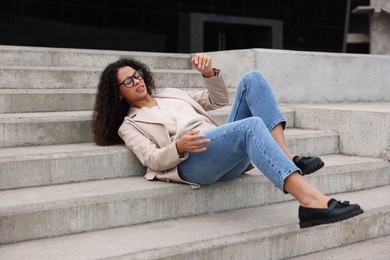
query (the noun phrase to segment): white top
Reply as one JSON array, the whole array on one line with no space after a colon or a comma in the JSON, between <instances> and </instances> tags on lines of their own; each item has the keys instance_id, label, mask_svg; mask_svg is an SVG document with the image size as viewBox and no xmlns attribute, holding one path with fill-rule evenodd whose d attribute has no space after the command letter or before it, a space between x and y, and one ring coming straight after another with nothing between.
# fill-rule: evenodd
<instances>
[{"instance_id":1,"label":"white top","mask_svg":"<svg viewBox=\"0 0 390 260\"><path fill-rule=\"evenodd\" d=\"M185 101L179 99L169 98L155 98L158 105L150 108L141 108L143 109L147 109L152 113L156 115L164 124L167 128L170 135L172 141L173 141L179 138L187 132L195 129L200 130L200 132L216 127L208 118L202 115L197 113L193 106Z\"/></svg>"}]
</instances>

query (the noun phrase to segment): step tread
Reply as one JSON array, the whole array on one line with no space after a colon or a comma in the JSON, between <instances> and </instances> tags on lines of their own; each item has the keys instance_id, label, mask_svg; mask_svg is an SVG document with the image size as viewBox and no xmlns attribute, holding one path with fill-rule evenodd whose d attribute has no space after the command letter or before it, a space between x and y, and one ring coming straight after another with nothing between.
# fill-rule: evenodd
<instances>
[{"instance_id":1,"label":"step tread","mask_svg":"<svg viewBox=\"0 0 390 260\"><path fill-rule=\"evenodd\" d=\"M175 53L152 52L132 51L107 50L86 49L68 48L39 47L19 46L4 45L0 45L0 51L14 52L18 52L22 51L27 52L40 52L45 53L49 52L54 53L62 53L67 54L71 53L94 54L98 55L102 54L105 55L110 54L110 55L114 54L127 55L149 56L164 57L176 57L187 58L191 57L191 54Z\"/></svg>"},{"instance_id":2,"label":"step tread","mask_svg":"<svg viewBox=\"0 0 390 260\"><path fill-rule=\"evenodd\" d=\"M80 143L76 144L50 145L20 147L0 148L0 160L4 157L8 157L13 155L18 156L33 154L41 154L52 153L58 151L62 154L62 148L66 151L77 151L85 149L91 150L98 149L111 149L110 146L103 148L92 143ZM68 120L73 120L73 118L79 118L79 120L88 119L91 117L92 112L88 111L74 111L70 112L52 112L34 113L30 116L29 113L19 114L14 114L8 119L6 115L0 115L0 123L16 122L14 123L23 122L32 122L33 118L41 121ZM313 130L293 128L286 128L285 133L286 138L312 137L329 136L337 136L337 132L330 130ZM113 149L118 149L115 145ZM59 118L58 114L61 115Z\"/></svg>"},{"instance_id":3,"label":"step tread","mask_svg":"<svg viewBox=\"0 0 390 260\"><path fill-rule=\"evenodd\" d=\"M342 232L352 227L361 227L362 222L367 222L367 219L372 220L379 213L388 215L390 211L390 186L386 186L357 192L338 194L336 198L359 203L366 212L362 215L338 223L300 230L297 224L297 209L298 203L294 201L286 202L263 206L195 216L180 218L105 230L64 236L55 238L29 241L0 246L0 254L1 258L11 259L74 258L91 259L121 256L143 257L149 259L178 254L184 254L208 248L216 248L239 243L244 244L257 239L285 239L294 241L297 236L301 239L307 235L311 235L313 240L317 240L331 232L335 240L339 239L338 244L352 243L354 239L358 239L359 232L351 232L349 240L345 240L345 236ZM305 253L306 247L297 247L293 250L276 250L276 254L288 254L283 257L289 256L297 252L301 254ZM312 243L318 249L328 246L332 242L324 241L324 243ZM365 229L364 225L360 230Z\"/></svg>"},{"instance_id":4,"label":"step tread","mask_svg":"<svg viewBox=\"0 0 390 260\"><path fill-rule=\"evenodd\" d=\"M128 149L123 145L99 146L93 143L80 143L76 144L53 145L43 146L16 147L10 148L0 148L0 162L7 161L19 160L28 159L38 159L42 157L55 157L57 158L63 156L80 156L80 154L85 152L90 154L93 153L108 153L114 151L122 151Z\"/></svg>"},{"instance_id":5,"label":"step tread","mask_svg":"<svg viewBox=\"0 0 390 260\"><path fill-rule=\"evenodd\" d=\"M49 94L53 93L58 94L69 94L67 93L76 94L85 94L83 93L92 94L96 94L96 89L75 88L71 88L67 89L66 88L60 89L43 88L37 89L24 89L8 88L10 89L3 88L5 89L0 89L0 94L44 94L49 93ZM187 91L202 90L206 88L202 87L204 88L196 88L176 87L184 91ZM231 87L227 87L228 91L232 93L236 91L236 88ZM230 110L230 105L229 108Z\"/></svg>"},{"instance_id":6,"label":"step tread","mask_svg":"<svg viewBox=\"0 0 390 260\"><path fill-rule=\"evenodd\" d=\"M13 94L18 94L22 95L31 94L96 94L96 89L81 89L74 88L70 89L0 89L0 95Z\"/></svg>"},{"instance_id":7,"label":"step tread","mask_svg":"<svg viewBox=\"0 0 390 260\"><path fill-rule=\"evenodd\" d=\"M59 120L62 118L71 118L71 117L75 118L80 117L91 116L94 111L87 110L87 111L84 110L80 111L59 111L39 112L35 112L13 113L8 113L0 114L0 123L17 122L21 122L25 120L29 121L33 119L37 120L38 119L41 121L50 120L50 121L56 118ZM209 111L210 115L214 116L223 115L228 115L228 114L232 106L226 106L226 107L211 111ZM286 113L290 112L289 108L285 109L283 107L282 112Z\"/></svg>"},{"instance_id":8,"label":"step tread","mask_svg":"<svg viewBox=\"0 0 390 260\"><path fill-rule=\"evenodd\" d=\"M24 66L27 65L34 66L34 65L51 67L56 66L67 66L90 67L104 68L108 63L117 61L119 59L131 57L139 60L150 66L150 68L191 68L191 64L190 60L191 54L166 53L158 52L117 51L111 50L97 50L53 48L39 48L35 49L34 47L26 48L22 48L19 46L12 48L0 46L0 63L4 65L20 65Z\"/></svg>"},{"instance_id":9,"label":"step tread","mask_svg":"<svg viewBox=\"0 0 390 260\"><path fill-rule=\"evenodd\" d=\"M335 110L345 111L360 112L370 112L389 113L390 111L390 102L369 102L365 103L351 103L323 104L290 104L291 107L296 108L316 109Z\"/></svg>"},{"instance_id":10,"label":"step tread","mask_svg":"<svg viewBox=\"0 0 390 260\"><path fill-rule=\"evenodd\" d=\"M0 114L0 123L18 123L33 122L37 121L41 122L62 121L72 121L74 120L79 121L87 119L90 120L93 112L91 111L62 111L58 112L44 112L22 113L16 113Z\"/></svg>"},{"instance_id":11,"label":"step tread","mask_svg":"<svg viewBox=\"0 0 390 260\"><path fill-rule=\"evenodd\" d=\"M5 215L23 212L38 211L50 208L54 208L70 206L83 205L97 203L104 201L112 201L121 200L142 194L147 197L147 193L140 193L147 191L154 193L160 189L171 190L182 186L179 184L169 184L162 182L148 182L141 176L135 176L137 177L108 179L104 180L65 184L61 185L56 185L0 191L0 196L2 199L2 203L0 206L0 215Z\"/></svg>"},{"instance_id":12,"label":"step tread","mask_svg":"<svg viewBox=\"0 0 390 260\"><path fill-rule=\"evenodd\" d=\"M165 192L171 193L180 192L186 193L193 192L187 185L171 183L167 183L159 181L146 181L143 176L132 176L134 177L99 180L85 182L56 185L0 191L0 196L2 200L0 207L0 212L2 215L28 211L41 210L44 204L44 208L55 208L74 203L78 205L94 203L105 201L113 201L120 198L125 199L134 196L140 196L141 192L145 196L150 196ZM334 174L334 168L332 172L327 169L339 165L354 165L358 164L373 168L382 167L389 167L389 162L379 159L367 158L339 155L328 155L321 157L327 165L316 174ZM259 176L259 171L256 169L238 180L233 180L246 182L251 181L260 182L266 178L262 175ZM342 167L339 167L338 172L344 171ZM87 145L80 148L89 149ZM50 153L50 149L44 152ZM66 149L68 146L62 146ZM54 156L52 153L48 156Z\"/></svg>"},{"instance_id":13,"label":"step tread","mask_svg":"<svg viewBox=\"0 0 390 260\"><path fill-rule=\"evenodd\" d=\"M51 67L45 66L24 66L16 65L8 66L0 65L0 70L15 70L19 71L23 70L28 71L41 71L64 72L75 72L79 73L88 72L102 72L102 68L90 67L63 66L49 66ZM157 68L150 71L153 73L163 73L192 74L196 74L200 76L201 76L199 72L196 70L191 68L177 69L161 69Z\"/></svg>"},{"instance_id":14,"label":"step tread","mask_svg":"<svg viewBox=\"0 0 390 260\"><path fill-rule=\"evenodd\" d=\"M233 105L228 105L223 107L212 111L210 112L216 112L225 113L230 111L232 106ZM294 108L291 106L280 106L281 111L284 112L294 112ZM230 92L231 91L236 91L236 88L228 88Z\"/></svg>"},{"instance_id":15,"label":"step tread","mask_svg":"<svg viewBox=\"0 0 390 260\"><path fill-rule=\"evenodd\" d=\"M336 136L338 135L336 131L330 130L326 130L310 129L290 128L286 128L284 132L286 137L286 138L293 137L312 137L325 136Z\"/></svg>"},{"instance_id":16,"label":"step tread","mask_svg":"<svg viewBox=\"0 0 390 260\"><path fill-rule=\"evenodd\" d=\"M359 242L344 246L313 253L298 257L288 258L286 260L301 260L324 259L340 260L351 259L366 259L385 260L389 260L390 252L390 235L381 237Z\"/></svg>"}]
</instances>

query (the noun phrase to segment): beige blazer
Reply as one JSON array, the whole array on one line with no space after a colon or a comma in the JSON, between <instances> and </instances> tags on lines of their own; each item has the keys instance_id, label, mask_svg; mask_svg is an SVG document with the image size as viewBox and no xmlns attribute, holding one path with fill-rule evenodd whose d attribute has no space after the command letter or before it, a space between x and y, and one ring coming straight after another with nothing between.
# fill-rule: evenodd
<instances>
[{"instance_id":1,"label":"beige blazer","mask_svg":"<svg viewBox=\"0 0 390 260\"><path fill-rule=\"evenodd\" d=\"M130 108L128 116L124 120L118 131L119 136L123 139L126 145L137 157L147 169L145 177L148 181L156 179L169 182L189 183L193 189L200 188L198 184L187 182L181 179L178 174L177 165L188 158L188 153L183 156L179 156L176 147L175 142L172 143L167 129L160 119L158 114L152 114L147 111L134 108ZM206 111L222 107L228 104L229 100L229 93L219 70L215 70L217 76L210 78L203 78L207 89L201 90L187 91L183 91L179 89L167 88L153 97L166 98L175 98L183 100L191 104L198 113L208 117L216 126L217 124Z\"/></svg>"}]
</instances>

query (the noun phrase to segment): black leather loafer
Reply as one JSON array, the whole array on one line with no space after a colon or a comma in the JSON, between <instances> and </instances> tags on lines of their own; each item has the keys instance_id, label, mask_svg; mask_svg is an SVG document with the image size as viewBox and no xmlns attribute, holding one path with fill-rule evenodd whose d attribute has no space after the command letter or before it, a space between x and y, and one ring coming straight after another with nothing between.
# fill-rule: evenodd
<instances>
[{"instance_id":1,"label":"black leather loafer","mask_svg":"<svg viewBox=\"0 0 390 260\"><path fill-rule=\"evenodd\" d=\"M325 165L323 161L318 157L305 157L295 156L293 159L294 164L299 168L301 169L302 173L302 175L307 175L312 173L320 169Z\"/></svg>"},{"instance_id":2,"label":"black leather loafer","mask_svg":"<svg viewBox=\"0 0 390 260\"><path fill-rule=\"evenodd\" d=\"M300 206L299 211L300 228L305 228L323 224L333 223L336 222L351 218L364 212L358 204L349 204L349 202L341 202L334 199L330 199L328 203L328 208L324 209L320 208L307 208Z\"/></svg>"}]
</instances>

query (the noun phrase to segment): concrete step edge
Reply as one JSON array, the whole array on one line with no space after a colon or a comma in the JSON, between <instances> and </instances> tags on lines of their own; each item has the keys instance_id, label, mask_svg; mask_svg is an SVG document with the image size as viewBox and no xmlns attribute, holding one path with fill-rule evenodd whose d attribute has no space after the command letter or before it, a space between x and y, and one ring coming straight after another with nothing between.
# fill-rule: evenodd
<instances>
[{"instance_id":1,"label":"concrete step edge","mask_svg":"<svg viewBox=\"0 0 390 260\"><path fill-rule=\"evenodd\" d=\"M60 94L74 93L76 94L80 93L82 94L87 93L91 93L96 94L96 89L74 88L67 88L69 89L63 88L52 88L30 89L22 89L8 88L10 89L2 88L4 89L0 89L0 95L11 94L19 95L20 94L27 95L51 93ZM178 88L184 91L188 91L199 90L205 89L205 87L201 88L194 88L182 87L178 86L175 88ZM228 91L231 93L235 93L236 92L236 88L232 87L228 87ZM290 109L288 110L292 110L292 108L288 107Z\"/></svg>"},{"instance_id":2,"label":"concrete step edge","mask_svg":"<svg viewBox=\"0 0 390 260\"><path fill-rule=\"evenodd\" d=\"M68 89L49 89L51 88L46 89L42 88L43 89L14 89L10 88L12 89L0 89L0 95L29 95L56 94L69 94L67 93L74 94L96 94L96 89L78 89L74 88Z\"/></svg>"},{"instance_id":3,"label":"concrete step edge","mask_svg":"<svg viewBox=\"0 0 390 260\"><path fill-rule=\"evenodd\" d=\"M338 247L315 252L301 256L289 258L285 260L303 260L322 259L343 260L347 258L350 259L366 259L385 260L389 260L390 251L389 247L390 243L390 235L386 235L381 237L369 239Z\"/></svg>"},{"instance_id":4,"label":"concrete step edge","mask_svg":"<svg viewBox=\"0 0 390 260\"><path fill-rule=\"evenodd\" d=\"M88 53L97 54L101 53L106 54L112 54L110 53L118 54L137 53L142 54L153 55L181 56L186 57L190 55L188 54L173 53L157 52L147 52L131 51L105 50L88 49L72 48L49 47L27 46L5 45L0 45L0 50L3 51L20 51L43 52L53 52L76 53Z\"/></svg>"},{"instance_id":5,"label":"concrete step edge","mask_svg":"<svg viewBox=\"0 0 390 260\"><path fill-rule=\"evenodd\" d=\"M371 235L361 234L364 232L353 232L352 229L357 229L363 224L366 228L372 221L379 221L389 224L389 219L390 207L371 210L360 216L337 223L332 226L328 225L327 230L324 226L305 230L296 230L296 224L274 227L273 232L266 228L262 230L256 230L251 232L213 239L200 241L163 248L158 248L132 253L122 254L121 256L144 259L175 259L183 257L197 257L212 258L221 255L232 257L239 259L244 253L247 259L284 259L291 256L297 256L340 246L368 239L386 236L390 234L388 229L378 231L376 229L378 225L365 229ZM301 245L297 248L286 245L287 249L280 249L280 245L286 243L287 240L292 243ZM331 237L337 237L337 241L327 241L323 244L323 239L318 237ZM309 247L301 241L316 244ZM348 240L343 233L351 234ZM267 235L263 235L265 231Z\"/></svg>"},{"instance_id":6,"label":"concrete step edge","mask_svg":"<svg viewBox=\"0 0 390 260\"><path fill-rule=\"evenodd\" d=\"M46 88L63 88L67 89L72 88L96 88L102 71L102 69L92 68L60 68L50 67L46 68L32 67L13 67L1 68L0 66L0 72L2 79L0 82L0 88L6 89L15 88L27 89ZM204 87L204 82L200 73L193 69L173 69L169 70L161 69L154 69L152 71L157 86L165 87L184 86L192 88L197 88Z\"/></svg>"},{"instance_id":7,"label":"concrete step edge","mask_svg":"<svg viewBox=\"0 0 390 260\"><path fill-rule=\"evenodd\" d=\"M42 187L0 191L2 202L0 206L0 220L4 223L2 227L3 233L0 244L24 240L82 232L135 224L210 212L215 212L263 205L292 199L285 195L263 176L256 170L230 182L221 182L193 191L188 185L165 183L160 181L148 182L142 177L135 177L86 182ZM390 183L389 167L372 172L368 179L366 171L357 171L322 174L313 174L307 177L308 181L324 192L329 194L369 188L386 185ZM49 223L57 223L55 228ZM157 203L159 207L151 206Z\"/></svg>"},{"instance_id":8,"label":"concrete step edge","mask_svg":"<svg viewBox=\"0 0 390 260\"><path fill-rule=\"evenodd\" d=\"M390 102L381 102L358 102L326 103L322 103L318 104L314 103L301 104L297 103L296 104L292 103L284 103L281 105L285 106L290 107L294 109L320 110L339 111L344 111L348 112L349 111L372 112L386 112L384 113L390 112Z\"/></svg>"},{"instance_id":9,"label":"concrete step edge","mask_svg":"<svg viewBox=\"0 0 390 260\"><path fill-rule=\"evenodd\" d=\"M390 123L390 102L384 102L382 103L353 103L331 104L317 104L297 105L293 106L295 110L295 125L298 127L307 127L336 130L339 134L340 138L340 151L347 154L352 154L362 156L380 157L390 159L390 151L389 147L390 131L384 131Z\"/></svg>"},{"instance_id":10,"label":"concrete step edge","mask_svg":"<svg viewBox=\"0 0 390 260\"><path fill-rule=\"evenodd\" d=\"M108 146L98 146L92 143L29 147L6 148L0 149L0 190L50 185L113 178L119 178L144 175L146 170L133 153L130 152L124 145Z\"/></svg>"},{"instance_id":11,"label":"concrete step edge","mask_svg":"<svg viewBox=\"0 0 390 260\"><path fill-rule=\"evenodd\" d=\"M83 110L79 111L60 111L28 112L6 113L0 113L0 123L7 123L18 122L29 121L34 119L43 121L56 119L61 120L61 118L73 118L76 120L80 120L76 118L84 118L92 115L93 111L89 110ZM230 111L231 107L232 106L228 105L223 108L212 111L208 111L211 116L220 117L227 117ZM288 108L281 108L282 113L286 114L286 120L293 121L294 112Z\"/></svg>"},{"instance_id":12,"label":"concrete step edge","mask_svg":"<svg viewBox=\"0 0 390 260\"><path fill-rule=\"evenodd\" d=\"M80 156L81 153L85 152L89 154L94 153L110 153L116 151L129 151L124 145L99 146L93 143L81 143L77 144L69 144L59 145L39 146L19 147L9 148L0 148L0 162L16 161L23 160L31 160L28 158L34 159L38 159L46 157L50 158L54 157L56 158L64 156Z\"/></svg>"},{"instance_id":13,"label":"concrete step edge","mask_svg":"<svg viewBox=\"0 0 390 260\"><path fill-rule=\"evenodd\" d=\"M0 49L0 61L3 66L29 66L52 67L93 67L102 69L110 63L125 58L134 58L148 65L152 69L160 68L171 69L191 69L190 54L151 53L137 52L95 52L79 51L75 52L53 51L52 50L46 51L21 50L11 51Z\"/></svg>"},{"instance_id":14,"label":"concrete step edge","mask_svg":"<svg viewBox=\"0 0 390 260\"><path fill-rule=\"evenodd\" d=\"M0 114L0 122L2 126L0 133L0 147L11 147L47 145L92 142L91 121L92 123L91 111L71 111L69 112L25 113L5 114ZM285 132L287 139L287 145L292 147L292 152L303 155L309 155L307 154L317 155L333 153L338 153L338 137L336 132L328 130L327 131L315 130L293 130L293 128L287 128ZM314 143L319 137L321 140L316 146Z\"/></svg>"},{"instance_id":15,"label":"concrete step edge","mask_svg":"<svg viewBox=\"0 0 390 260\"><path fill-rule=\"evenodd\" d=\"M145 174L145 169L134 155L123 145L102 147L91 143L85 143L83 144L55 145L51 146L6 148L0 149L0 190L68 183L111 178L138 176ZM368 172L383 168L388 167L388 162L380 159L368 158L340 155L325 155L320 157L324 160L326 165L317 175L323 172L343 172L345 168L355 171L359 170ZM111 165L120 165L120 167L114 167Z\"/></svg>"},{"instance_id":16,"label":"concrete step edge","mask_svg":"<svg viewBox=\"0 0 390 260\"><path fill-rule=\"evenodd\" d=\"M205 259L212 259L225 256L240 259L245 255L245 259L279 259L297 256L345 245L364 240L390 235L390 203L386 198L390 193L390 186L350 193L338 194L337 198L359 203L365 211L362 215L333 224L304 229L298 229L296 211L297 201L279 203L270 205L188 217L138 225L72 235L54 238L29 241L0 246L0 256L10 259L40 259L45 258L54 259L95 258L126 257L134 259L191 259L195 257Z\"/></svg>"},{"instance_id":17,"label":"concrete step edge","mask_svg":"<svg viewBox=\"0 0 390 260\"><path fill-rule=\"evenodd\" d=\"M87 142L91 140L89 132L92 111L64 111L59 112L44 112L24 113L0 114L0 121L8 130L8 125L16 130L19 124L20 128L24 124L29 124L31 129L41 123L46 123L40 126L39 131L48 131L49 127L53 127L57 125L62 124L61 128L66 127L66 124L82 124L82 128L81 125L79 130L86 129L86 132L82 135L78 135L78 140L68 139L70 144L71 143ZM309 130L292 130L294 113L291 109L286 108L289 112L285 113L289 127L286 131L286 135L289 139L290 145L302 148L300 144L296 144L291 138L298 138L302 137L307 139L307 140L320 137L325 138L331 138L332 142L324 141L324 144L328 145L333 142L334 147L337 147L337 133L333 131L328 130L321 133L320 131L309 132ZM33 145L34 137L28 141L19 140L12 141L11 137L2 147L10 147L24 145ZM45 134L45 142L36 143L41 145L56 144L64 143L66 140L55 142L51 140L49 135ZM218 120L225 122L228 111L231 107L227 107L218 112L220 118L215 118ZM316 152L316 155L332 153L337 153L339 150L328 147L322 152ZM309 153L304 150L299 150L296 152L305 155ZM211 111L211 115L218 115ZM283 107L282 109L283 113L285 111ZM38 131L36 128L34 131Z\"/></svg>"},{"instance_id":18,"label":"concrete step edge","mask_svg":"<svg viewBox=\"0 0 390 260\"><path fill-rule=\"evenodd\" d=\"M91 121L93 111L62 111L60 112L42 112L24 113L20 113L0 114L0 123L4 124L25 123L53 122L80 121Z\"/></svg>"},{"instance_id":19,"label":"concrete step edge","mask_svg":"<svg viewBox=\"0 0 390 260\"><path fill-rule=\"evenodd\" d=\"M46 47L20 46L0 45L0 51L19 52L17 51L32 52L41 52L45 53L49 52L56 53L72 54L79 53L94 54L98 55L101 54L108 55L106 54L129 55L140 55L162 57L173 57L188 58L192 55L183 53L175 53L153 52L130 51L108 50L85 49L73 48L66 48Z\"/></svg>"},{"instance_id":20,"label":"concrete step edge","mask_svg":"<svg viewBox=\"0 0 390 260\"><path fill-rule=\"evenodd\" d=\"M44 66L5 66L0 65L0 70L9 71L9 70L22 71L34 71L41 72L39 71L60 72L79 72L77 73L86 72L102 72L102 68L90 67L60 67L52 66L48 67ZM159 69L154 69L150 71L153 73L175 73L180 74L178 73L186 74L184 73L201 75L200 74L197 70L191 68L179 69L163 69L157 68Z\"/></svg>"},{"instance_id":21,"label":"concrete step edge","mask_svg":"<svg viewBox=\"0 0 390 260\"><path fill-rule=\"evenodd\" d=\"M2 102L2 106L0 106L0 113L19 113L42 112L80 111L92 110L94 106L96 94L96 88L82 89L58 89L0 89L0 99ZM235 89L231 88L229 90L231 102L232 102L235 93ZM203 88L179 88L185 91L199 89L205 89Z\"/></svg>"}]
</instances>

